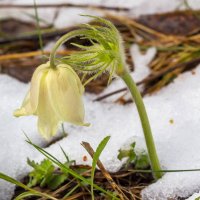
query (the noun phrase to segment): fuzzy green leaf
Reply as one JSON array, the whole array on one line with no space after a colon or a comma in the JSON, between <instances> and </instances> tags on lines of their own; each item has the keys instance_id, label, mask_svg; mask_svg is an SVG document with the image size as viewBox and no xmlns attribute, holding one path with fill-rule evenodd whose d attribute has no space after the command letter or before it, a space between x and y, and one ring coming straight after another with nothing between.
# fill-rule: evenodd
<instances>
[{"instance_id":1,"label":"fuzzy green leaf","mask_svg":"<svg viewBox=\"0 0 200 200\"><path fill-rule=\"evenodd\" d=\"M142 153L138 155L137 158L135 165L135 168L138 169L144 169L148 168L150 164L149 163L149 159L147 155L147 154Z\"/></svg>"},{"instance_id":2,"label":"fuzzy green leaf","mask_svg":"<svg viewBox=\"0 0 200 200\"><path fill-rule=\"evenodd\" d=\"M50 160L46 159L44 159L41 163L37 163L28 159L27 158L27 163L32 167L33 167L34 170L29 173L29 183L27 185L30 187L37 186L35 185L40 185L42 187L46 186L47 183L51 180L51 176L55 169L54 165L53 164Z\"/></svg>"},{"instance_id":3,"label":"fuzzy green leaf","mask_svg":"<svg viewBox=\"0 0 200 200\"><path fill-rule=\"evenodd\" d=\"M51 176L51 180L47 183L48 187L49 188L53 190L57 189L60 185L64 183L65 179L66 181L68 177L68 175L64 174L54 174Z\"/></svg>"},{"instance_id":4,"label":"fuzzy green leaf","mask_svg":"<svg viewBox=\"0 0 200 200\"><path fill-rule=\"evenodd\" d=\"M149 159L146 153L145 152L137 153L135 151L135 147L136 143L135 142L131 144L129 149L124 149L126 150L121 149L119 150L118 159L121 160L124 158L127 158L126 165L125 164L126 167L131 164L133 164L136 170L137 169L145 169L149 167L150 166L149 161Z\"/></svg>"},{"instance_id":5,"label":"fuzzy green leaf","mask_svg":"<svg viewBox=\"0 0 200 200\"><path fill-rule=\"evenodd\" d=\"M26 141L35 148L47 158L53 162L55 164L61 169L65 170L74 177L82 181L86 184L92 185L91 184L91 180L89 179L87 179L80 174L73 170L68 167L62 163L55 157L51 154L46 151L42 148L38 146L31 142L31 141L27 136L26 134L27 139ZM95 188L100 191L109 196L110 197L114 197L113 193L112 193L109 191L107 191L95 184L94 183L94 188ZM116 196L115 199L119 200L118 196L117 198Z\"/></svg>"},{"instance_id":6,"label":"fuzzy green leaf","mask_svg":"<svg viewBox=\"0 0 200 200\"><path fill-rule=\"evenodd\" d=\"M118 159L121 160L124 158L127 158L128 156L128 161L131 162L135 161L136 159L136 154L134 149L135 147L135 143L133 143L130 145L130 149L126 150L122 150L122 149L119 150Z\"/></svg>"}]
</instances>

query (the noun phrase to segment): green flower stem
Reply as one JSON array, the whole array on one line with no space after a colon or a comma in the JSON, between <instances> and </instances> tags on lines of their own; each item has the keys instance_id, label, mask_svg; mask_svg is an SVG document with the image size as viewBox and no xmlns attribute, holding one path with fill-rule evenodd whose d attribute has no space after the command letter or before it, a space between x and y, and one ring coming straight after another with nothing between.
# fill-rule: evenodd
<instances>
[{"instance_id":1,"label":"green flower stem","mask_svg":"<svg viewBox=\"0 0 200 200\"><path fill-rule=\"evenodd\" d=\"M81 34L80 30L76 30L72 31L64 35L58 40L54 46L51 51L49 60L50 62L50 66L54 68L56 67L55 62L55 55L58 48L64 43L70 39L77 36L80 36Z\"/></svg>"},{"instance_id":2,"label":"green flower stem","mask_svg":"<svg viewBox=\"0 0 200 200\"><path fill-rule=\"evenodd\" d=\"M163 174L161 171L161 169L157 154L153 138L150 125L146 111L141 95L139 91L129 72L125 72L121 75L120 76L126 84L131 93L132 96L135 102L140 118L143 130L146 143L149 157L152 169L152 171L156 171L158 172L154 172L154 177L157 179L161 178Z\"/></svg>"}]
</instances>

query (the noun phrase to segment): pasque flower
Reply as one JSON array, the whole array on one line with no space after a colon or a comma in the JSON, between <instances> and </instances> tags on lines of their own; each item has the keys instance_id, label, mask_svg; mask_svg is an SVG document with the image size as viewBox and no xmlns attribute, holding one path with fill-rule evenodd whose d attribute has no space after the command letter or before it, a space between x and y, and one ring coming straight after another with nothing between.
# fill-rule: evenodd
<instances>
[{"instance_id":1,"label":"pasque flower","mask_svg":"<svg viewBox=\"0 0 200 200\"><path fill-rule=\"evenodd\" d=\"M93 22L90 24L86 24L82 25L80 29L77 29L66 34L59 39L56 43L54 47L51 52L50 59L51 66L55 66L55 57L56 51L60 45L69 40L76 37L80 37L82 39L86 39L91 42L89 46L84 45L75 43L71 43L80 49L80 51L77 51L61 59L61 62L71 65L74 69L78 70L83 73L93 75L85 81L84 85L88 84L92 80L99 76L105 72L108 72L110 76L109 79L110 82L113 76L117 76L121 78L127 86L131 94L137 108L143 130L152 169L154 172L154 177L158 178L162 177L162 173L160 165L155 146L150 124L146 110L140 92L137 87L137 86L129 72L128 64L126 62L125 49L123 44L123 40L119 32L115 26L109 21L105 19L99 17L91 16L87 16L92 18Z\"/></svg>"},{"instance_id":2,"label":"pasque flower","mask_svg":"<svg viewBox=\"0 0 200 200\"><path fill-rule=\"evenodd\" d=\"M65 64L61 64L56 66L57 67L51 68L49 62L41 65L35 70L31 82L31 86L29 91L24 100L20 109L17 109L14 113L15 116L35 115L38 116L38 128L40 132L44 138L48 138L56 133L59 123L63 121L78 125L85 125L83 121L84 119L84 108L82 100L82 95L84 91L84 88L78 76L75 72L69 65Z\"/></svg>"}]
</instances>

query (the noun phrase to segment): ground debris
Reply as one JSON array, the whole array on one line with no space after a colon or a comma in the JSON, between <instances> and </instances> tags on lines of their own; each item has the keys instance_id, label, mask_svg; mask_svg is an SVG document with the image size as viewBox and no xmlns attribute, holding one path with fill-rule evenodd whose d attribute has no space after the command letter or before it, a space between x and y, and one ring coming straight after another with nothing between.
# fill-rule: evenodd
<instances>
[{"instance_id":1,"label":"ground debris","mask_svg":"<svg viewBox=\"0 0 200 200\"><path fill-rule=\"evenodd\" d=\"M114 173L109 173L112 178L118 186L130 200L141 200L141 191L147 186L153 182L153 176L149 173L141 174L143 173L135 173L128 170L133 170L133 166L128 166L130 167L122 169L118 172ZM80 184L78 188L68 197L70 199L87 200L91 199L90 186L82 184L76 179L70 176L67 180L62 186L55 190L51 190L47 188L43 188L36 186L34 189L51 195L59 199L65 195L71 190L78 184ZM94 183L106 190L113 191L112 187L103 174L101 170L96 170L94 179ZM82 172L85 178L90 178L91 168L90 166L80 165L75 165L70 168L78 172ZM95 200L104 200L109 198L105 196L100 192L95 190L94 195L95 193ZM13 199L18 195L25 191L17 186L15 192L15 196L14 194ZM26 184L28 181L28 177L25 177L23 181ZM28 199L33 200L37 198L35 197L31 198L29 197ZM54 172L57 174L59 170Z\"/></svg>"},{"instance_id":2,"label":"ground debris","mask_svg":"<svg viewBox=\"0 0 200 200\"><path fill-rule=\"evenodd\" d=\"M155 59L150 64L151 74L140 82L144 85L143 95L150 94L159 90L163 87L172 82L179 74L184 72L187 70L192 70L200 63L199 42L199 26L200 24L199 11L187 10L185 11L177 11L163 14L145 15L142 16L137 19L133 19L117 15L113 15L106 13L106 17L112 21L113 21L121 33L125 42L127 59L127 62L133 71L134 69L129 47L134 43L138 44L143 52L148 48L154 46L157 48L157 54ZM1 45L0 54L0 60L1 72L8 74L24 82L29 82L34 70L42 61L41 53L39 51L39 44L34 41L38 41L38 36L34 29L35 29L35 25L30 23L24 22L14 19L9 19L1 21L1 34L0 41ZM54 29L51 25L45 27L41 27L42 37L44 45L56 38L76 28L77 27L70 27L59 30ZM107 86L108 75L104 74L105 75L95 80L86 86L86 91L98 94ZM66 55L72 50L77 50L69 44L71 42L77 42L89 45L88 41L76 38L64 44L68 50L62 55ZM13 58L13 54L17 53L19 57ZM29 52L29 57L23 54ZM16 34L14 37L13 34L16 30ZM13 37L5 37L9 35ZM6 55L8 59L4 59ZM49 52L48 53L44 56L48 56ZM38 53L34 55L35 52L39 52ZM141 38L138 40L138 36Z\"/></svg>"}]
</instances>

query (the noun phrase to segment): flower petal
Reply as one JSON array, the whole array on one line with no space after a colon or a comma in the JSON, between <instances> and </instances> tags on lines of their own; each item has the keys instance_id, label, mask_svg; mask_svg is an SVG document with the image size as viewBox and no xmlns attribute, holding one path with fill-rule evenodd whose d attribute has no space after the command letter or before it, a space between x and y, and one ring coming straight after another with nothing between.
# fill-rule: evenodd
<instances>
[{"instance_id":1,"label":"flower petal","mask_svg":"<svg viewBox=\"0 0 200 200\"><path fill-rule=\"evenodd\" d=\"M80 95L84 95L83 94L85 90L85 89L80 80L80 79L74 70L68 65L64 64L61 64L56 67L62 71L66 71L65 70L66 67L68 71L69 69L69 75L71 73L70 77L71 76L73 76L73 77L76 81L77 86L80 93Z\"/></svg>"},{"instance_id":2,"label":"flower petal","mask_svg":"<svg viewBox=\"0 0 200 200\"><path fill-rule=\"evenodd\" d=\"M49 92L49 95L52 106L59 116L59 118L63 121L69 122L73 124L82 125L84 125L84 108L82 98L82 94L84 89L77 74L72 70L70 66L63 64L57 66L56 70L49 70L49 72L47 76L47 84Z\"/></svg>"},{"instance_id":3,"label":"flower petal","mask_svg":"<svg viewBox=\"0 0 200 200\"><path fill-rule=\"evenodd\" d=\"M46 64L43 64L38 67L37 68L34 73L31 80L30 97L30 102L32 107L35 112L36 110L38 105L39 95L40 83L42 78L44 74L48 69L49 65L49 63L44 63Z\"/></svg>"},{"instance_id":4,"label":"flower petal","mask_svg":"<svg viewBox=\"0 0 200 200\"><path fill-rule=\"evenodd\" d=\"M46 78L48 74L48 71L41 79L39 96L37 112L38 118L38 127L39 131L43 137L47 139L52 136L55 135L58 127L59 121L59 119L55 112L49 99L49 92L47 86Z\"/></svg>"},{"instance_id":5,"label":"flower petal","mask_svg":"<svg viewBox=\"0 0 200 200\"><path fill-rule=\"evenodd\" d=\"M14 111L14 116L19 117L19 116L30 115L34 114L34 111L31 106L30 101L30 90L25 97L23 102L21 106L22 107Z\"/></svg>"}]
</instances>

